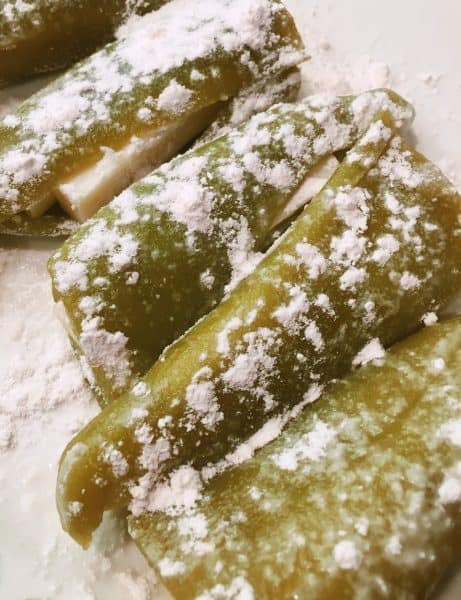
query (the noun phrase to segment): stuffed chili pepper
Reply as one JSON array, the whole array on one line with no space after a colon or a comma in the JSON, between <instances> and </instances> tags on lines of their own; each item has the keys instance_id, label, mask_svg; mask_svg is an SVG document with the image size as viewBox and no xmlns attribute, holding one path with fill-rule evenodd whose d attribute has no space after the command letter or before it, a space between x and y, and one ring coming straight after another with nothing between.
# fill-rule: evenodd
<instances>
[{"instance_id":1,"label":"stuffed chili pepper","mask_svg":"<svg viewBox=\"0 0 461 600\"><path fill-rule=\"evenodd\" d=\"M304 57L302 44L291 17L278 0L226 0L222 2L202 0L192 3L175 0L157 11L139 18L117 40L79 64L19 106L15 113L4 118L0 126L0 222L24 211L35 218L45 213L56 200L76 220L83 221L131 183L177 153L179 149L207 126L228 100L256 81L275 78L298 64Z\"/></svg>"},{"instance_id":2,"label":"stuffed chili pepper","mask_svg":"<svg viewBox=\"0 0 461 600\"><path fill-rule=\"evenodd\" d=\"M222 108L217 111L216 116L212 123L194 142L195 147L222 135L249 118L254 114L267 109L274 104L280 102L290 102L295 100L299 94L300 82L299 68L295 67L281 73L277 78L260 81L243 89L230 101L223 103ZM0 221L0 234L33 237L62 237L71 235L78 227L78 222L63 211L58 205L54 205L42 215L35 218L29 214L24 212L17 214L5 221ZM75 178L73 185L78 186L79 178ZM110 175L114 174L113 168ZM137 176L142 175L140 171ZM116 164L111 165L115 168Z\"/></svg>"},{"instance_id":3,"label":"stuffed chili pepper","mask_svg":"<svg viewBox=\"0 0 461 600\"><path fill-rule=\"evenodd\" d=\"M412 108L393 92L379 90L354 97L315 96L296 104L278 105L256 116L236 130L175 159L135 185L102 210L59 250L50 263L55 298L60 304L74 346L84 365L84 371L104 406L127 389L134 378L144 375L164 348L217 304L227 290L260 259L275 226L316 193L324 180L313 176L338 164L331 154L350 147L364 131L373 114L387 106L402 123L412 120Z\"/></svg>"},{"instance_id":4,"label":"stuffed chili pepper","mask_svg":"<svg viewBox=\"0 0 461 600\"><path fill-rule=\"evenodd\" d=\"M0 84L24 79L30 76L67 67L113 39L116 30L126 19L135 14L142 14L158 8L168 0L105 0L98 2L91 0L39 0L11 1L5 0L0 7Z\"/></svg>"},{"instance_id":5,"label":"stuffed chili pepper","mask_svg":"<svg viewBox=\"0 0 461 600\"><path fill-rule=\"evenodd\" d=\"M270 443L253 458L204 484L198 473L186 466L179 469L174 477L187 483L190 498L195 491L195 504L178 508L179 496L170 495L176 506L163 503L160 488L156 494L157 512L130 519L130 532L175 598L319 598L323 600L383 598L425 598L446 570L460 555L461 542L461 318L427 328L390 349L385 356L329 387L316 405L305 409L274 442Z\"/></svg>"},{"instance_id":6,"label":"stuffed chili pepper","mask_svg":"<svg viewBox=\"0 0 461 600\"><path fill-rule=\"evenodd\" d=\"M218 468L258 432L257 440L266 439L273 423L287 420L294 410L315 399L321 385L348 372L352 365L359 364L417 328L425 314L436 309L459 289L461 257L460 197L438 169L396 135L390 111L382 111L351 150L325 186L258 265L215 309L163 352L156 364L124 395L107 407L72 440L61 457L56 498L64 529L86 547L105 510L126 505L136 517L156 507L158 484L170 487L173 474L184 465L206 471ZM114 267L125 252L113 255Z\"/></svg>"}]
</instances>

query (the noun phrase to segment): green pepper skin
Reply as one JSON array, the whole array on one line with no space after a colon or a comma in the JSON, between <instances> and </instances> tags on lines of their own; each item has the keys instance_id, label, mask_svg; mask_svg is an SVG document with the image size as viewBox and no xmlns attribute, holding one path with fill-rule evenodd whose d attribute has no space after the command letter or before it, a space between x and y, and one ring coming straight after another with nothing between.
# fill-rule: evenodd
<instances>
[{"instance_id":1,"label":"green pepper skin","mask_svg":"<svg viewBox=\"0 0 461 600\"><path fill-rule=\"evenodd\" d=\"M60 248L50 263L55 300L63 304L69 331L83 362L91 384L105 405L128 389L133 380L146 373L164 349L218 303L229 288L229 282L245 274L241 263L249 259L253 264L262 257L261 251L266 249L276 219L316 163L333 152L350 147L368 126L369 114L388 106L400 120L412 120L412 108L392 91L378 90L354 97L314 96L296 104L280 104L258 115L232 132L175 159L132 187L100 212ZM116 266L113 253L121 255ZM181 204L174 202L182 196Z\"/></svg>"},{"instance_id":2,"label":"green pepper skin","mask_svg":"<svg viewBox=\"0 0 461 600\"><path fill-rule=\"evenodd\" d=\"M92 0L30 0L23 3L5 0L0 8L0 85L24 79L31 76L68 67L78 60L88 55L113 39L116 29L132 14L143 14L160 7L167 0L104 0L96 2Z\"/></svg>"},{"instance_id":3,"label":"green pepper skin","mask_svg":"<svg viewBox=\"0 0 461 600\"><path fill-rule=\"evenodd\" d=\"M197 146L210 141L231 132L235 128L256 114L267 110L276 103L294 102L298 98L301 85L301 74L299 68L295 67L279 74L276 78L256 82L244 89L222 107L215 119L207 129L199 136L194 145Z\"/></svg>"},{"instance_id":4,"label":"green pepper skin","mask_svg":"<svg viewBox=\"0 0 461 600\"><path fill-rule=\"evenodd\" d=\"M310 389L347 373L360 351L376 337L386 347L417 329L424 314L435 309L459 290L461 257L460 197L437 168L392 133L393 125L389 111L379 115L327 184L254 270L212 311L165 351L155 365L129 392L107 407L70 442L61 459L57 487L57 503L64 530L86 547L105 510L128 505L135 517L148 510L154 488L184 464L199 469L220 461L272 419L286 417Z\"/></svg>"},{"instance_id":5,"label":"green pepper skin","mask_svg":"<svg viewBox=\"0 0 461 600\"><path fill-rule=\"evenodd\" d=\"M298 96L301 82L299 68L294 68L282 74L274 80L259 82L238 94L235 98L225 104L219 112L215 121L199 137L193 145L197 146L222 135L252 116L252 115L267 109L273 104L281 102L294 102ZM0 221L0 234L24 237L67 237L73 234L79 227L79 223L67 216L55 205L40 217L34 218L25 213L20 213L6 221Z\"/></svg>"},{"instance_id":6,"label":"green pepper skin","mask_svg":"<svg viewBox=\"0 0 461 600\"><path fill-rule=\"evenodd\" d=\"M53 189L96 163L108 149L116 151L125 146L132 138L173 125L203 109L227 100L258 79L272 77L295 66L304 59L302 43L291 16L277 0L226 0L222 2L202 0L192 3L175 0L153 13L145 15L122 33L118 39L76 66L20 105L14 114L8 116L0 123L0 220L5 220L22 211L44 212L53 200ZM255 36L255 13L261 17Z\"/></svg>"},{"instance_id":7,"label":"green pepper skin","mask_svg":"<svg viewBox=\"0 0 461 600\"><path fill-rule=\"evenodd\" d=\"M211 480L201 491L201 497L192 509L166 510L130 519L130 532L151 565L164 574L163 581L175 598L239 597L238 592L260 599L321 598L325 600L383 598L419 599L427 596L447 568L458 558L461 551L461 382L461 318L426 328L390 349L382 359L365 366L328 388L317 403L305 409L274 442L270 443L253 458ZM223 596L213 595L220 589Z\"/></svg>"}]
</instances>

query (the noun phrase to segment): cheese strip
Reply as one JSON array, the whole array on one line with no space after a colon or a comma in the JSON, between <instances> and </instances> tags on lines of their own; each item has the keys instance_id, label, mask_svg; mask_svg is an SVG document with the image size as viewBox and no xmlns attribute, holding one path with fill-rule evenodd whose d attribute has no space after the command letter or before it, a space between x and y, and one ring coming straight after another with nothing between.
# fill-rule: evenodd
<instances>
[{"instance_id":1,"label":"cheese strip","mask_svg":"<svg viewBox=\"0 0 461 600\"><path fill-rule=\"evenodd\" d=\"M426 598L446 569L459 557L461 547L461 318L428 328L392 348L385 357L358 370L354 374L328 388L315 405L307 407L280 436L251 459L204 484L189 466L176 472L177 489L170 489L170 506L161 503L160 488L157 492L157 512L130 520L130 533L152 566L158 570L174 598L278 598L321 598L325 600L383 598ZM178 509L179 498L195 497L195 504Z\"/></svg>"},{"instance_id":2,"label":"cheese strip","mask_svg":"<svg viewBox=\"0 0 461 600\"><path fill-rule=\"evenodd\" d=\"M145 13L160 7L167 0L107 0L101 3L90 0L4 0L0 7L0 85L6 83L23 79L33 75L66 67L110 41L114 36L116 28L131 15Z\"/></svg>"},{"instance_id":3,"label":"cheese strip","mask_svg":"<svg viewBox=\"0 0 461 600\"><path fill-rule=\"evenodd\" d=\"M256 80L273 77L293 67L303 59L302 43L290 15L278 0L202 0L192 3L187 0L174 0L155 12L141 17L121 32L119 39L79 64L19 106L14 114L6 116L0 126L0 221L25 210L35 217L46 211L54 200L54 190L96 165L110 148L116 153L130 143L133 138L154 135L193 116L200 120L200 111L229 99ZM71 206L73 214L83 216L91 213L91 199L74 196L64 207ZM98 193L93 195L93 210L99 206ZM158 148L154 148L154 155L161 156ZM96 176L93 185L99 185Z\"/></svg>"},{"instance_id":4,"label":"cheese strip","mask_svg":"<svg viewBox=\"0 0 461 600\"><path fill-rule=\"evenodd\" d=\"M352 365L372 356L417 328L426 312L435 310L460 288L461 255L460 198L441 172L394 133L391 114L387 110L378 115L321 191L255 269L213 310L166 350L147 374L127 393L108 406L71 441L61 458L57 488L57 503L64 529L83 545L87 545L105 510L126 505L136 517L157 507L159 483L168 489L178 468L185 466L210 472L265 426L262 436L275 424L287 421L295 408L315 400L320 386L347 373Z\"/></svg>"},{"instance_id":5,"label":"cheese strip","mask_svg":"<svg viewBox=\"0 0 461 600\"><path fill-rule=\"evenodd\" d=\"M255 114L266 110L275 103L294 101L298 94L300 86L300 73L298 68L294 68L272 80L263 79L243 90L234 98L227 102L219 102L187 117L175 124L146 133L141 137L133 137L122 149L115 151L109 148L103 158L93 166L73 177L53 190L53 194L65 211L78 221L83 222L116 196L131 183L137 181L161 164L172 158L192 139L202 133L196 141L197 146L229 132Z\"/></svg>"},{"instance_id":6,"label":"cheese strip","mask_svg":"<svg viewBox=\"0 0 461 600\"><path fill-rule=\"evenodd\" d=\"M216 103L182 119L177 123L134 137L124 147L117 151L107 148L104 157L95 164L57 187L53 191L53 195L66 212L79 222L87 220L100 208L109 202L132 183L140 179L162 163L170 159L191 139L200 133L213 119L217 113L221 103Z\"/></svg>"},{"instance_id":7,"label":"cheese strip","mask_svg":"<svg viewBox=\"0 0 461 600\"><path fill-rule=\"evenodd\" d=\"M317 162L334 152L351 146L369 123L370 115L386 105L402 122L412 118L412 108L392 92L376 91L353 97L315 96L296 104L282 104L258 115L231 133L177 158L132 187L99 213L59 250L50 263L55 298L65 309L71 337L92 384L104 405L125 391L133 380L147 371L165 347L217 304L227 290L250 271L261 257L274 226L314 196L323 182L316 175Z\"/></svg>"},{"instance_id":8,"label":"cheese strip","mask_svg":"<svg viewBox=\"0 0 461 600\"><path fill-rule=\"evenodd\" d=\"M304 179L299 187L291 197L281 213L277 217L274 223L275 227L289 219L310 201L313 197L317 195L337 168L339 164L338 160L333 156L328 156L320 161L310 172L308 176Z\"/></svg>"}]
</instances>

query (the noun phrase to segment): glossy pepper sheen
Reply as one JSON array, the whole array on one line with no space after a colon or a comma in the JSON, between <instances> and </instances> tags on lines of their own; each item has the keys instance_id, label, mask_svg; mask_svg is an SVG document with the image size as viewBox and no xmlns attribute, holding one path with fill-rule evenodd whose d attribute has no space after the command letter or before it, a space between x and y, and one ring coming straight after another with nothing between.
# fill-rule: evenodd
<instances>
[{"instance_id":1,"label":"glossy pepper sheen","mask_svg":"<svg viewBox=\"0 0 461 600\"><path fill-rule=\"evenodd\" d=\"M424 598L461 551L461 318L426 328L390 349L383 358L360 369L328 388L315 405L307 407L274 442L270 443L253 458L215 478L198 491L199 499L192 508L177 510L174 506L130 520L130 533L176 599L214 597L218 590L231 597L279 598L365 599L370 598ZM179 475L198 485L186 468Z\"/></svg>"},{"instance_id":2,"label":"glossy pepper sheen","mask_svg":"<svg viewBox=\"0 0 461 600\"><path fill-rule=\"evenodd\" d=\"M302 44L290 15L277 0L227 0L223 2L200 0L193 4L179 0L174 0L157 11L142 17L118 39L79 64L19 106L15 113L6 117L0 124L0 220L7 220L16 214L25 211L36 217L46 211L55 199L56 189L92 167L108 153L118 152L134 140L143 140L154 132L162 134L171 127L178 126L177 136L187 129L193 131L195 120L212 119L221 105L257 80L274 77L292 68L304 59ZM254 22L257 14L261 21Z\"/></svg>"},{"instance_id":3,"label":"glossy pepper sheen","mask_svg":"<svg viewBox=\"0 0 461 600\"><path fill-rule=\"evenodd\" d=\"M385 347L415 330L426 312L434 310L459 289L461 256L460 197L438 169L395 135L390 112L379 114L327 184L256 268L225 300L164 352L157 363L128 393L109 406L71 441L61 459L57 488L57 502L64 529L83 545L88 545L105 509L127 505L135 516L148 511L156 486L185 464L200 469L222 460L273 418L286 419L293 407L312 400L311 389L347 373L364 348L377 337Z\"/></svg>"},{"instance_id":4,"label":"glossy pepper sheen","mask_svg":"<svg viewBox=\"0 0 461 600\"><path fill-rule=\"evenodd\" d=\"M55 300L61 304L73 343L85 366L85 371L104 406L128 388L135 378L145 374L165 348L219 302L227 290L259 260L278 219L318 161L338 151L350 148L370 123L370 116L386 106L402 124L412 119L412 108L392 91L377 90L354 97L314 96L295 104L277 105L224 136L175 159L125 192L68 240L52 259L50 265Z\"/></svg>"},{"instance_id":5,"label":"glossy pepper sheen","mask_svg":"<svg viewBox=\"0 0 461 600\"><path fill-rule=\"evenodd\" d=\"M295 101L299 95L300 83L300 72L297 66L282 73L274 79L264 79L241 90L233 99L223 103L221 108L216 113L216 118L194 142L195 147L222 135L251 117L252 115L267 109L275 103ZM18 213L6 221L0 221L0 234L24 237L39 237L44 238L67 237L76 231L79 225L77 221L64 213L60 207L55 204L43 214L37 217L33 217L25 212Z\"/></svg>"},{"instance_id":6,"label":"glossy pepper sheen","mask_svg":"<svg viewBox=\"0 0 461 600\"><path fill-rule=\"evenodd\" d=\"M0 7L0 85L19 80L38 74L67 67L113 39L116 28L133 14L143 14L160 7L167 0L104 0L96 2L92 0L30 0L26 2L18 2L5 0Z\"/></svg>"}]
</instances>

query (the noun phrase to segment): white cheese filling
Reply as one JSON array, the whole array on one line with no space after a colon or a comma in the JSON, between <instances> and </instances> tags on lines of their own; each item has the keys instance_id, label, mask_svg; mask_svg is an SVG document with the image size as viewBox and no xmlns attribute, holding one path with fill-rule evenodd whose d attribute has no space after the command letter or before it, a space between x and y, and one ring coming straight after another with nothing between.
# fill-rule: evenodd
<instances>
[{"instance_id":1,"label":"white cheese filling","mask_svg":"<svg viewBox=\"0 0 461 600\"><path fill-rule=\"evenodd\" d=\"M104 156L96 163L58 185L53 191L54 198L44 200L34 208L34 216L38 216L48 209L55 199L69 215L81 223L89 218L100 208L110 201L132 183L142 178L156 167L170 159L190 140L201 132L214 118L221 104L217 103L189 116L172 125L151 130L142 136L133 137L124 147L116 151L106 147Z\"/></svg>"},{"instance_id":2,"label":"white cheese filling","mask_svg":"<svg viewBox=\"0 0 461 600\"><path fill-rule=\"evenodd\" d=\"M326 183L339 164L338 160L332 155L321 160L318 164L313 167L300 186L285 206L283 210L274 222L274 226L278 225L294 214L299 209L306 205L322 188Z\"/></svg>"}]
</instances>

